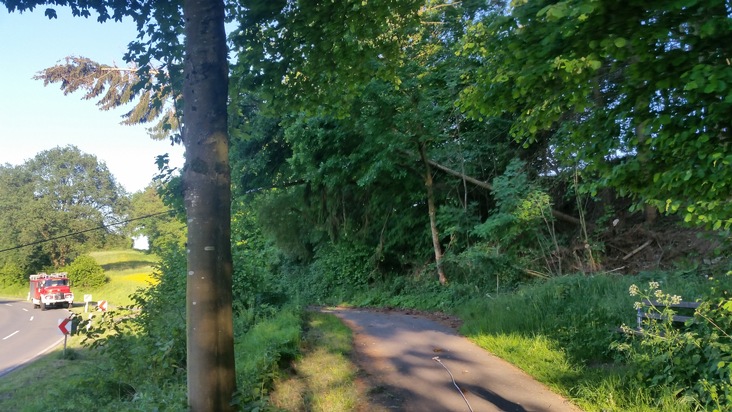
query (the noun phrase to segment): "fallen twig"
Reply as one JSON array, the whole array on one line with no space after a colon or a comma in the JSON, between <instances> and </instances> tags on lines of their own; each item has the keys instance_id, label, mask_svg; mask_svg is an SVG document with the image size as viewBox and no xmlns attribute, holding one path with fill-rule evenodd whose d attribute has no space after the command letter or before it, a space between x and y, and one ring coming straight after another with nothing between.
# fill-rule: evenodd
<instances>
[{"instance_id":1,"label":"fallen twig","mask_svg":"<svg viewBox=\"0 0 732 412\"><path fill-rule=\"evenodd\" d=\"M626 260L628 259L642 250L652 243L653 239L650 239L643 244L626 255L622 258L622 260Z\"/></svg>"}]
</instances>

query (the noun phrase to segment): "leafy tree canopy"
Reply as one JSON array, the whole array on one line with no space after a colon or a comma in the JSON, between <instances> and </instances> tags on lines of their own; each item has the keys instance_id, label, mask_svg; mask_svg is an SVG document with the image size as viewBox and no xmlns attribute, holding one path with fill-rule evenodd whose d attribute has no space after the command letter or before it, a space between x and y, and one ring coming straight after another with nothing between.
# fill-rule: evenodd
<instances>
[{"instance_id":1,"label":"leafy tree canopy","mask_svg":"<svg viewBox=\"0 0 732 412\"><path fill-rule=\"evenodd\" d=\"M158 140L170 137L176 142L180 139L178 119L175 108L175 101L166 71L162 70L160 75L165 83L165 87L157 87L159 78L143 78L138 74L142 71L134 62L128 67L107 66L83 57L69 56L64 59L64 63L47 68L37 74L34 79L43 80L45 85L56 82L65 95L81 90L85 91L82 99L88 100L98 98L97 105L101 110L108 110L134 102L134 107L124 115L121 124L127 125L155 123L148 131L152 138Z\"/></svg>"},{"instance_id":2,"label":"leafy tree canopy","mask_svg":"<svg viewBox=\"0 0 732 412\"><path fill-rule=\"evenodd\" d=\"M82 251L92 247L103 247L108 240L119 235L114 226L126 210L127 200L122 189L104 164L99 162L95 156L83 153L73 145L44 151L21 166L0 168L0 197L4 206L0 215L0 225L3 229L2 241L9 246L34 245L17 252L26 269L37 270L49 265L57 268L64 265Z\"/></svg>"},{"instance_id":3,"label":"leafy tree canopy","mask_svg":"<svg viewBox=\"0 0 732 412\"><path fill-rule=\"evenodd\" d=\"M729 3L722 0L628 1L567 0L515 2L507 14L488 14L472 21L460 54L479 63L481 67L469 76L470 83L463 91L460 106L472 118L512 116L515 120L510 131L514 138L528 145L549 133L553 135L555 149L566 164L584 167L591 191L606 184L668 212L682 212L688 221L719 227L732 225L732 205L729 201L732 178L729 118L732 114L732 77Z\"/></svg>"},{"instance_id":4,"label":"leafy tree canopy","mask_svg":"<svg viewBox=\"0 0 732 412\"><path fill-rule=\"evenodd\" d=\"M231 77L236 82L232 87L251 92L256 84L263 86L262 99L279 104L284 103L309 111L316 108L342 113L343 102L356 96L364 84L374 76L400 83L394 69L402 62L402 49L408 40L407 34L418 22L418 11L423 2L414 0L376 0L372 1L348 0L335 2L319 0L260 2L246 0L230 6L229 19L237 23L229 36L232 52L236 54L238 62Z\"/></svg>"},{"instance_id":5,"label":"leafy tree canopy","mask_svg":"<svg viewBox=\"0 0 732 412\"><path fill-rule=\"evenodd\" d=\"M172 213L159 194L161 188L155 185L151 185L131 196L130 219L136 219L132 225L133 233L147 236L151 252L160 254L166 249L174 245L179 248L184 247L186 236L186 227L184 221ZM145 215L150 217L142 219Z\"/></svg>"}]
</instances>

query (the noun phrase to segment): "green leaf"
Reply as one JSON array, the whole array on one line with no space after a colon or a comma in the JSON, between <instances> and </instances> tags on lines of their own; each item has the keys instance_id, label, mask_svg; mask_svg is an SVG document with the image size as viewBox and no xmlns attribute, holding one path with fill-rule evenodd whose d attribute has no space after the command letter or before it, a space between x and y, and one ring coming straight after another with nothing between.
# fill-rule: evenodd
<instances>
[{"instance_id":1,"label":"green leaf","mask_svg":"<svg viewBox=\"0 0 732 412\"><path fill-rule=\"evenodd\" d=\"M548 10L552 7L553 7L552 5L548 5L538 11L536 15L537 17L541 17L547 14Z\"/></svg>"},{"instance_id":2,"label":"green leaf","mask_svg":"<svg viewBox=\"0 0 732 412\"><path fill-rule=\"evenodd\" d=\"M622 37L619 37L614 40L615 47L622 48L626 46L627 45L627 41L626 39Z\"/></svg>"},{"instance_id":3,"label":"green leaf","mask_svg":"<svg viewBox=\"0 0 732 412\"><path fill-rule=\"evenodd\" d=\"M684 90L694 90L698 88L699 87L696 81L692 80L685 85Z\"/></svg>"}]
</instances>

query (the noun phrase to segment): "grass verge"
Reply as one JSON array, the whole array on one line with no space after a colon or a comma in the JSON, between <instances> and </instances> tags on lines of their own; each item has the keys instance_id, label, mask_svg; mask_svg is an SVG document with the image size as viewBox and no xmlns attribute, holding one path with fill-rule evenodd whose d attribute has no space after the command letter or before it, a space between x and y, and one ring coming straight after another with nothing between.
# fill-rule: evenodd
<instances>
[{"instance_id":1,"label":"grass verge","mask_svg":"<svg viewBox=\"0 0 732 412\"><path fill-rule=\"evenodd\" d=\"M677 388L658 385L650 388L634 377L629 367L624 364L622 355L614 349L613 342L624 342L626 338L616 330L622 324L635 325L634 298L627 293L631 284L643 284L651 280L660 282L666 292L680 295L689 300L699 298L709 291L713 284L705 278L686 274L650 273L632 277L606 276L569 276L523 287L515 293L471 300L457 309L464 322L461 332L482 347L522 369L557 392L572 400L584 410L608 412L618 411L663 411L676 412L695 410L695 403L693 399L678 396Z\"/></svg>"},{"instance_id":2,"label":"grass verge","mask_svg":"<svg viewBox=\"0 0 732 412\"><path fill-rule=\"evenodd\" d=\"M300 346L302 355L289 366L288 373L276 379L270 398L271 406L289 411L353 411L359 409L359 391L356 383L357 367L351 362L352 340L351 331L334 315L312 312L308 312L306 316L304 337Z\"/></svg>"},{"instance_id":3,"label":"grass verge","mask_svg":"<svg viewBox=\"0 0 732 412\"><path fill-rule=\"evenodd\" d=\"M81 347L80 342L81 338L77 336L68 339L66 357L63 356L63 346L58 347L30 364L14 371L0 379L0 410L28 412L50 410L71 410L82 409L97 410L99 405L95 402L99 399L93 392L94 388L93 383L86 380L102 376L105 362L93 353Z\"/></svg>"}]
</instances>

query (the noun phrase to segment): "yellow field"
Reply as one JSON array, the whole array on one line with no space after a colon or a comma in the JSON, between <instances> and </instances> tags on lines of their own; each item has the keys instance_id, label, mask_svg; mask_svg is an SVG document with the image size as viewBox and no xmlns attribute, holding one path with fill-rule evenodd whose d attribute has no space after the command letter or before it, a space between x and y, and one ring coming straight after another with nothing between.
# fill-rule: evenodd
<instances>
[{"instance_id":1,"label":"yellow field","mask_svg":"<svg viewBox=\"0 0 732 412\"><path fill-rule=\"evenodd\" d=\"M158 281L153 277L154 265L160 260L157 256L130 249L130 250L96 251L90 254L104 269L109 280L107 284L94 290L81 290L74 289L74 293L80 297L84 294L92 294L92 301L107 300L111 306L123 306L130 305L133 301L128 297L140 288L146 288Z\"/></svg>"}]
</instances>

